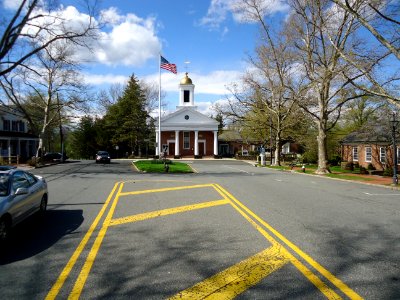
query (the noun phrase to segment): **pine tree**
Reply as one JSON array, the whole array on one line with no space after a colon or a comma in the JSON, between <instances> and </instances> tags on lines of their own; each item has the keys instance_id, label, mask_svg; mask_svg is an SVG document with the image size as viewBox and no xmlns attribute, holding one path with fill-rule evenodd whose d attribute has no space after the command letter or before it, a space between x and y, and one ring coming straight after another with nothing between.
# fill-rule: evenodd
<instances>
[{"instance_id":1,"label":"pine tree","mask_svg":"<svg viewBox=\"0 0 400 300\"><path fill-rule=\"evenodd\" d=\"M127 85L122 95L115 104L110 106L105 117L107 129L114 132L114 135L112 139L113 146L118 146L121 151L128 151L134 155L135 154L141 155L141 147L144 146L144 140L148 134L147 120L148 116L146 109L146 98L137 78L133 74L129 80Z\"/></svg>"}]
</instances>

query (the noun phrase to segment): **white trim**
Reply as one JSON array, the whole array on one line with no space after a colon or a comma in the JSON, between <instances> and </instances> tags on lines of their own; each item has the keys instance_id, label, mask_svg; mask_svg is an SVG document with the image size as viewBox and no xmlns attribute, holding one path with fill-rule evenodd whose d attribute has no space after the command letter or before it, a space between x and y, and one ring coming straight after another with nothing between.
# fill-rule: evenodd
<instances>
[{"instance_id":1,"label":"white trim","mask_svg":"<svg viewBox=\"0 0 400 300\"><path fill-rule=\"evenodd\" d=\"M387 158L386 156L387 152L385 147L380 147L379 150L379 161L383 163L386 163ZM382 155L384 152L384 160L382 160ZM382 151L383 150L385 151Z\"/></svg>"},{"instance_id":2,"label":"white trim","mask_svg":"<svg viewBox=\"0 0 400 300\"><path fill-rule=\"evenodd\" d=\"M359 157L358 156L358 146L353 146L352 149L352 153L353 161L358 161Z\"/></svg>"},{"instance_id":3,"label":"white trim","mask_svg":"<svg viewBox=\"0 0 400 300\"><path fill-rule=\"evenodd\" d=\"M170 140L167 140L168 149L167 153L169 154L167 155L170 155L170 151L171 147L170 148L170 143L175 143L175 139L171 140L173 139L168 139Z\"/></svg>"},{"instance_id":4,"label":"white trim","mask_svg":"<svg viewBox=\"0 0 400 300\"><path fill-rule=\"evenodd\" d=\"M200 139L199 138L198 143L204 143L204 150L203 148L204 155L207 155L206 150L207 149L206 144L206 140L204 139Z\"/></svg>"},{"instance_id":5,"label":"white trim","mask_svg":"<svg viewBox=\"0 0 400 300\"><path fill-rule=\"evenodd\" d=\"M366 146L365 149L365 162L372 162L372 147L370 146ZM370 149L370 157L368 161L367 150L367 149Z\"/></svg>"}]
</instances>

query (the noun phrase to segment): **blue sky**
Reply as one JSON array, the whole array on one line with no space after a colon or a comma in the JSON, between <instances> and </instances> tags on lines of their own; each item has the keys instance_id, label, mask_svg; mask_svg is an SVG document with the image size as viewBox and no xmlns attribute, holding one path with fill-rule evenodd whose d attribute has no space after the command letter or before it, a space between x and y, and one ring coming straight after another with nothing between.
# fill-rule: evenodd
<instances>
[{"instance_id":1,"label":"blue sky","mask_svg":"<svg viewBox=\"0 0 400 300\"><path fill-rule=\"evenodd\" d=\"M140 80L158 83L159 52L172 63L177 65L178 75L162 70L162 88L166 95L164 100L168 105L168 110L174 110L178 102L178 84L187 69L195 85L195 102L200 111L209 114L212 104L225 98L228 93L225 87L238 80L246 69L246 56L253 51L258 34L258 26L240 21L240 14L232 12L231 6L238 0L169 0L124 0L118 1L104 0L99 3L102 17L108 24L102 28L102 37L93 54L83 51L79 54L92 62L84 65L85 81L95 89L104 89L111 83L124 83L133 72ZM60 0L64 10L68 10L68 14L72 20L81 18L85 12L77 0ZM286 13L287 8L282 0L263 0L270 6L271 16L277 12ZM14 9L19 0L1 0L5 9ZM190 60L190 64L184 63Z\"/></svg>"}]
</instances>

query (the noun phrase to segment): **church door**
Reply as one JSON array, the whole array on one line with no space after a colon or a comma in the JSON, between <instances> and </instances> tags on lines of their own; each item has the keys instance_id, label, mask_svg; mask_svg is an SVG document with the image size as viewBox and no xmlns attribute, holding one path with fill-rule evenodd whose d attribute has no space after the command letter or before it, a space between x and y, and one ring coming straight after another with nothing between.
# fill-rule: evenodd
<instances>
[{"instance_id":1,"label":"church door","mask_svg":"<svg viewBox=\"0 0 400 300\"><path fill-rule=\"evenodd\" d=\"M168 144L169 146L169 153L167 153L171 156L175 156L175 143L170 143Z\"/></svg>"},{"instance_id":2,"label":"church door","mask_svg":"<svg viewBox=\"0 0 400 300\"><path fill-rule=\"evenodd\" d=\"M204 142L200 142L198 143L199 151L199 156L203 156L205 155L204 150Z\"/></svg>"}]
</instances>

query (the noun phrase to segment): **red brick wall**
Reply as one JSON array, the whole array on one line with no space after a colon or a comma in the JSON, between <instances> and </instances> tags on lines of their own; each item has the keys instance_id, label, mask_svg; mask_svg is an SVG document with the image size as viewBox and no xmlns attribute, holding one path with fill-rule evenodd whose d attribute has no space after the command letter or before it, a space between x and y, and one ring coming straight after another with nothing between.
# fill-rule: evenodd
<instances>
[{"instance_id":1,"label":"red brick wall","mask_svg":"<svg viewBox=\"0 0 400 300\"><path fill-rule=\"evenodd\" d=\"M357 162L361 166L367 168L370 163L374 166L376 170L383 170L388 167L393 167L393 154L391 146L383 145L342 145L342 161L351 162ZM372 153L372 158L371 162L365 162L366 154L365 147L371 147ZM380 147L386 148L386 163L380 162ZM353 147L358 147L358 161L354 161L353 156Z\"/></svg>"},{"instance_id":2,"label":"red brick wall","mask_svg":"<svg viewBox=\"0 0 400 300\"><path fill-rule=\"evenodd\" d=\"M198 136L198 140L205 140L206 144L206 148L204 156L213 156L214 144L214 135L213 131L199 131ZM179 131L179 139L180 157L194 157L194 150L195 132L190 130L190 149L183 149L183 131ZM162 132L162 136L161 141L162 145L167 144L167 140L175 140L175 131L169 131L167 132ZM201 153L200 148L198 153ZM168 152L173 153L171 150Z\"/></svg>"}]
</instances>

